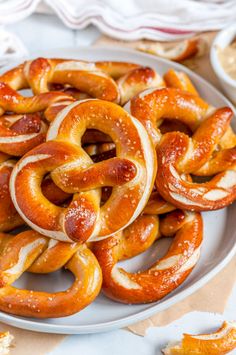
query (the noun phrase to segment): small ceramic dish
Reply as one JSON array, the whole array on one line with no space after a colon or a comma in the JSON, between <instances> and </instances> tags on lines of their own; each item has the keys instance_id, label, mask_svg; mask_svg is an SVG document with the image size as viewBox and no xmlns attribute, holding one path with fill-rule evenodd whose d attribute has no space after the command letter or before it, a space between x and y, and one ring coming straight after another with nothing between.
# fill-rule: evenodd
<instances>
[{"instance_id":1,"label":"small ceramic dish","mask_svg":"<svg viewBox=\"0 0 236 355\"><path fill-rule=\"evenodd\" d=\"M236 103L236 80L230 77L225 71L222 66L220 62L219 55L219 48L223 49L231 43L235 39L236 35L236 23L224 29L218 33L213 42L210 53L211 64L215 73L217 76L225 93L232 102Z\"/></svg>"}]
</instances>

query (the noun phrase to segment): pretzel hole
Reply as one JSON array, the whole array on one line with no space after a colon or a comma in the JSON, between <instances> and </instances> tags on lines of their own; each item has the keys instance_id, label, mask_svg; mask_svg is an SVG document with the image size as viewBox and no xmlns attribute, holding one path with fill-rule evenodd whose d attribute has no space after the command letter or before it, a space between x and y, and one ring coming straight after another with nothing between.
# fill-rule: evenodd
<instances>
[{"instance_id":1,"label":"pretzel hole","mask_svg":"<svg viewBox=\"0 0 236 355\"><path fill-rule=\"evenodd\" d=\"M64 291L71 287L74 281L74 277L72 273L64 269L57 270L59 271L46 274L37 274L28 272L24 272L19 279L18 279L11 285L19 289L23 289L35 291L47 292L52 293L57 292Z\"/></svg>"},{"instance_id":2,"label":"pretzel hole","mask_svg":"<svg viewBox=\"0 0 236 355\"><path fill-rule=\"evenodd\" d=\"M116 150L115 145L112 139L109 135L105 134L101 131L93 129L87 129L82 138L82 142L83 146L87 152L91 157L91 158L95 163L101 161L109 159L115 156L116 156ZM102 187L102 191L101 206L108 200L111 195L112 191L112 188L108 186L104 187ZM112 145L113 145L112 149L109 149L111 144Z\"/></svg>"},{"instance_id":3,"label":"pretzel hole","mask_svg":"<svg viewBox=\"0 0 236 355\"><path fill-rule=\"evenodd\" d=\"M201 176L191 175L193 183L199 183L199 184L208 182L209 181L212 179L212 176Z\"/></svg>"},{"instance_id":4,"label":"pretzel hole","mask_svg":"<svg viewBox=\"0 0 236 355\"><path fill-rule=\"evenodd\" d=\"M173 240L173 238L167 237L161 237L163 238L159 239L150 247L144 252L130 259L123 260L118 262L117 265L118 269L120 267L126 271L128 272L135 273L139 271L141 272L146 270L148 269L161 258L166 254Z\"/></svg>"},{"instance_id":5,"label":"pretzel hole","mask_svg":"<svg viewBox=\"0 0 236 355\"><path fill-rule=\"evenodd\" d=\"M51 202L58 206L61 206L66 207L71 203L73 196L72 194L69 194L60 189L57 185L55 185L50 176L50 174L46 174L44 178L41 183L41 189L44 196Z\"/></svg>"},{"instance_id":6,"label":"pretzel hole","mask_svg":"<svg viewBox=\"0 0 236 355\"><path fill-rule=\"evenodd\" d=\"M16 91L21 95L25 97L30 97L34 95L31 89L27 88L28 89L20 89Z\"/></svg>"},{"instance_id":7,"label":"pretzel hole","mask_svg":"<svg viewBox=\"0 0 236 355\"><path fill-rule=\"evenodd\" d=\"M190 136L192 135L192 132L188 126L182 122L178 120L171 120L167 118L165 118L162 122L159 128L162 134L169 132L177 131L182 132Z\"/></svg>"},{"instance_id":8,"label":"pretzel hole","mask_svg":"<svg viewBox=\"0 0 236 355\"><path fill-rule=\"evenodd\" d=\"M110 142L113 142L112 138L107 134L99 130L95 129L86 129L81 139L82 145L94 144Z\"/></svg>"},{"instance_id":9,"label":"pretzel hole","mask_svg":"<svg viewBox=\"0 0 236 355\"><path fill-rule=\"evenodd\" d=\"M64 84L54 83L48 83L48 87L49 91L59 91L72 96L73 97L78 100L82 100L90 97L89 95L75 88L68 84Z\"/></svg>"}]
</instances>

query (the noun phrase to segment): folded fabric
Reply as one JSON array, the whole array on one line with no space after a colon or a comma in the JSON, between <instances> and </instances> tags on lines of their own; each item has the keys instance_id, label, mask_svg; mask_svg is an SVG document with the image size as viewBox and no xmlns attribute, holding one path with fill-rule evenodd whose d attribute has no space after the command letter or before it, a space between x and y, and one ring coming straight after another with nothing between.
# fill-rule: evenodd
<instances>
[{"instance_id":1,"label":"folded fabric","mask_svg":"<svg viewBox=\"0 0 236 355\"><path fill-rule=\"evenodd\" d=\"M13 34L8 32L1 28L0 29L0 67L8 64L10 61L25 57L28 53L27 49L25 47L18 37Z\"/></svg>"},{"instance_id":2,"label":"folded fabric","mask_svg":"<svg viewBox=\"0 0 236 355\"><path fill-rule=\"evenodd\" d=\"M171 0L127 0L123 1L111 0L38 0L2 0L0 3L0 24L12 23L28 16L35 11L37 6L42 3L55 12L68 27L76 29L81 29L90 24L94 24L104 33L112 37L125 40L134 40L144 38L156 40L171 40L183 38L192 35L193 32L213 30L218 30L236 20L236 4L235 0L186 0L179 1Z\"/></svg>"}]
</instances>

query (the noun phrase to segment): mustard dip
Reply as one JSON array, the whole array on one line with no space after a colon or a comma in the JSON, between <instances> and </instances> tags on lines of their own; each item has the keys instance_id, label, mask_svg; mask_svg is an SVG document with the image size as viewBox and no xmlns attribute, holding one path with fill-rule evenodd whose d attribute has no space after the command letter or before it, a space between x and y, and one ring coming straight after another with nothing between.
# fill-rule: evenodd
<instances>
[{"instance_id":1,"label":"mustard dip","mask_svg":"<svg viewBox=\"0 0 236 355\"><path fill-rule=\"evenodd\" d=\"M232 43L224 48L219 48L218 50L218 54L221 65L224 70L232 79L236 80L236 41Z\"/></svg>"}]
</instances>

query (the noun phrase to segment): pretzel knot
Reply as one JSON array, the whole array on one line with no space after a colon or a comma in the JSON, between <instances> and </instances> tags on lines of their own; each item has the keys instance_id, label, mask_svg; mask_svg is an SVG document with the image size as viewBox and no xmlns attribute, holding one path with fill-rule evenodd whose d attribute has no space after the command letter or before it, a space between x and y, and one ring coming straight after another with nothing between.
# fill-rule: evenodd
<instances>
[{"instance_id":1,"label":"pretzel knot","mask_svg":"<svg viewBox=\"0 0 236 355\"><path fill-rule=\"evenodd\" d=\"M120 107L113 103L91 99L70 105L60 113L50 126L47 137L47 142L35 148L25 155L16 165L11 176L11 194L14 205L22 218L34 229L43 234L62 241L75 241L98 240L122 229L136 219L146 204L152 189L156 172L156 154L145 129L139 122ZM109 135L115 144L117 156L94 164L92 160L81 146L81 139L86 129L92 129L101 131ZM59 188L68 193L73 194L73 199L67 208L56 206L48 201L42 193L40 184L43 178L48 173ZM113 188L111 196L104 205L100 206L102 186L109 186Z\"/></svg>"},{"instance_id":2,"label":"pretzel knot","mask_svg":"<svg viewBox=\"0 0 236 355\"><path fill-rule=\"evenodd\" d=\"M228 108L217 109L215 113L203 122L191 138L180 132L174 132L164 135L157 149L158 169L156 180L157 188L163 198L180 208L184 208L188 210L212 210L222 208L228 205L234 201L236 197L236 151L234 147L230 151L230 155L229 164L225 164L226 170L216 169L215 172L222 171L217 174L209 181L203 183L189 182L182 179L181 173L193 173L208 161L214 151L217 144L229 125L232 114L232 110ZM220 158L217 155L215 159Z\"/></svg>"},{"instance_id":3,"label":"pretzel knot","mask_svg":"<svg viewBox=\"0 0 236 355\"><path fill-rule=\"evenodd\" d=\"M109 238L96 243L93 249L101 267L103 275L103 291L109 297L120 302L133 304L153 302L159 300L172 291L182 283L190 273L199 259L202 240L202 219L200 214L195 212L185 212L181 210L176 210L165 216L160 222L160 233L156 232L157 225L156 216L149 216L143 215L135 222L139 224L138 228L135 224L130 226L124 231L122 235L117 234ZM134 273L127 272L123 269L117 267L118 261L134 256L143 251L143 235L150 235L149 242L155 240L153 233L156 237L165 236L174 236L173 241L165 256L152 265L148 270L140 272ZM146 225L143 219L148 217L154 219Z\"/></svg>"},{"instance_id":4,"label":"pretzel knot","mask_svg":"<svg viewBox=\"0 0 236 355\"><path fill-rule=\"evenodd\" d=\"M0 234L0 245L1 249L0 258L0 310L5 312L28 317L45 318L64 317L78 312L91 303L96 297L100 291L102 280L102 274L98 263L93 253L85 245L79 245L75 243L69 243L59 242L45 237L33 231L26 231L14 236L12 235ZM64 291L60 292L44 292L19 289L10 285L21 276L26 270L35 273L49 273L60 269L64 267L74 273L75 279L71 287Z\"/></svg>"}]
</instances>

